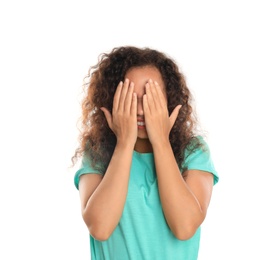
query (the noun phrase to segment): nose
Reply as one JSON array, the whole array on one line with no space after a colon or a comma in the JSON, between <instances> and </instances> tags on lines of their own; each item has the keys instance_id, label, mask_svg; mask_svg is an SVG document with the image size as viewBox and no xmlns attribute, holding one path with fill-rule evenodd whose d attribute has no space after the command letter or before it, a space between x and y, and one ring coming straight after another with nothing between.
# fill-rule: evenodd
<instances>
[{"instance_id":1,"label":"nose","mask_svg":"<svg viewBox=\"0 0 279 260\"><path fill-rule=\"evenodd\" d=\"M138 98L137 103L137 115L143 116L144 113L143 108L143 100L140 98Z\"/></svg>"}]
</instances>

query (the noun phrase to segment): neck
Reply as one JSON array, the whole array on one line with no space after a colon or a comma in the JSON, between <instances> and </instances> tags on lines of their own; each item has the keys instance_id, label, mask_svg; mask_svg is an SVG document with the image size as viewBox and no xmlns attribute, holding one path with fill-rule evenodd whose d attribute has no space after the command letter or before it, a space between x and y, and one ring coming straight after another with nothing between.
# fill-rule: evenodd
<instances>
[{"instance_id":1,"label":"neck","mask_svg":"<svg viewBox=\"0 0 279 260\"><path fill-rule=\"evenodd\" d=\"M138 139L137 140L135 144L134 150L140 153L149 153L153 152L153 149L151 144L149 140L147 139L136 138Z\"/></svg>"}]
</instances>

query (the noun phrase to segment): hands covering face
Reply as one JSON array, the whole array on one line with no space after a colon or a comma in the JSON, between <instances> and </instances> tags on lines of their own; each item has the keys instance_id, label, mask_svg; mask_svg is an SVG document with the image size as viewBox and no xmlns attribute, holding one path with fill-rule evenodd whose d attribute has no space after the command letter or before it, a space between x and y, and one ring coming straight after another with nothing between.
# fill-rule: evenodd
<instances>
[{"instance_id":1,"label":"hands covering face","mask_svg":"<svg viewBox=\"0 0 279 260\"><path fill-rule=\"evenodd\" d=\"M135 92L134 94L134 83L129 81L127 78L124 82L120 82L117 88L114 96L112 114L110 112L107 108L102 107L101 109L104 113L109 126L116 136L117 138L117 142L127 142L133 145L135 144L137 137L137 97Z\"/></svg>"},{"instance_id":2,"label":"hands covering face","mask_svg":"<svg viewBox=\"0 0 279 260\"><path fill-rule=\"evenodd\" d=\"M113 102L112 115L107 108L102 107L101 109L104 113L109 126L116 136L118 142L128 142L134 145L137 139L137 133L138 129L137 122L137 96L134 92L134 83L126 79L124 83L120 82L116 90ZM145 93L143 96L143 107L146 130L150 141L153 146L162 142L169 142L169 134L174 124L179 112L181 105L177 105L169 117L168 113L167 102L161 88L157 82L150 79L145 85Z\"/></svg>"},{"instance_id":3,"label":"hands covering face","mask_svg":"<svg viewBox=\"0 0 279 260\"><path fill-rule=\"evenodd\" d=\"M159 144L163 142L169 142L169 135L172 128L178 115L181 105L176 106L170 116L168 112L167 103L165 96L164 96L161 88L157 82L150 79L146 85L145 84L146 93L143 97L143 105L145 121L147 131L150 142L154 145Z\"/></svg>"}]
</instances>

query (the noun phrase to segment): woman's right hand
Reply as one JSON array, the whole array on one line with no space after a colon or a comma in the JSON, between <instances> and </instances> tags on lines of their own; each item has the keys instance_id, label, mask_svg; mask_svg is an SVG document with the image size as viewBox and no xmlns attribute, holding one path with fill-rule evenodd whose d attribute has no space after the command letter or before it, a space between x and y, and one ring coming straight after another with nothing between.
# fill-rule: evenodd
<instances>
[{"instance_id":1,"label":"woman's right hand","mask_svg":"<svg viewBox=\"0 0 279 260\"><path fill-rule=\"evenodd\" d=\"M117 142L123 144L131 144L134 148L134 145L137 139L137 97L135 92L134 94L134 83L129 81L129 79L125 79L124 83L121 81L118 85L114 97L113 103L112 114L110 112L107 108L103 107L99 108L103 111L109 126L112 131L113 131L117 138Z\"/></svg>"}]
</instances>

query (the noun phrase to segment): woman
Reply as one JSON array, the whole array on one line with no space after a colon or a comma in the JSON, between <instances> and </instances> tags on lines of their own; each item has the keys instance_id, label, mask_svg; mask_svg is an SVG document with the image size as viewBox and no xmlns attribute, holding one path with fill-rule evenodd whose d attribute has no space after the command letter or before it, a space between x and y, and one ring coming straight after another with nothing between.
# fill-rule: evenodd
<instances>
[{"instance_id":1,"label":"woman","mask_svg":"<svg viewBox=\"0 0 279 260\"><path fill-rule=\"evenodd\" d=\"M82 105L82 126L80 145L73 158L83 157L81 168L75 173L75 184L80 193L82 215L90 233L91 259L141 259L176 259L197 259L200 239L200 227L205 218L214 185L219 179L212 162L208 146L202 137L196 134L196 122L191 102L191 94L186 84L184 77L173 60L163 53L147 48L127 47L114 48L111 53L102 55L97 65L90 68L88 77L89 81L85 86L85 95Z\"/></svg>"}]
</instances>

